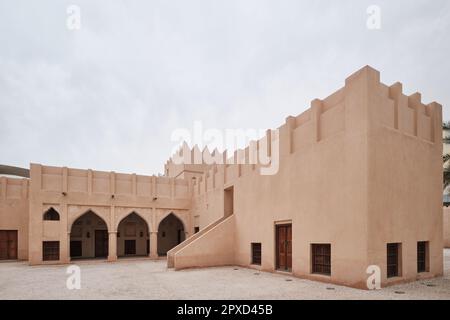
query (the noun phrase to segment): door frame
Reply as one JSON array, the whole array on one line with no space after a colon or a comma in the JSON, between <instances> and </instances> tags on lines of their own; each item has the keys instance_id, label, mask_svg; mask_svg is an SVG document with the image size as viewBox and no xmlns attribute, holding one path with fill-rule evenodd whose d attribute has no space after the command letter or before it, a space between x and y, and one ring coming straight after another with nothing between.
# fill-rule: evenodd
<instances>
[{"instance_id":1,"label":"door frame","mask_svg":"<svg viewBox=\"0 0 450 320\"><path fill-rule=\"evenodd\" d=\"M287 269L279 269L279 256L278 235L278 228L283 227L290 227L291 231L291 248L292 250L292 238L293 234L292 229L293 231L292 225L292 221L281 221L279 222L275 222L274 227L274 240L275 247L274 245L275 257L275 265L274 270L276 271L283 272L292 273L292 255L291 258L291 268L286 270ZM293 251L291 250L291 256Z\"/></svg>"},{"instance_id":2,"label":"door frame","mask_svg":"<svg viewBox=\"0 0 450 320\"><path fill-rule=\"evenodd\" d=\"M18 260L19 244L19 234L18 230L13 230L9 229L7 230L0 230L1 232L5 232L6 236L6 251L7 259L4 259L4 261L9 261L7 260L13 261ZM15 246L15 257L13 258L12 259L9 255L9 251L10 249L8 244L9 240L8 241L9 236L12 232L15 236L14 238Z\"/></svg>"}]
</instances>

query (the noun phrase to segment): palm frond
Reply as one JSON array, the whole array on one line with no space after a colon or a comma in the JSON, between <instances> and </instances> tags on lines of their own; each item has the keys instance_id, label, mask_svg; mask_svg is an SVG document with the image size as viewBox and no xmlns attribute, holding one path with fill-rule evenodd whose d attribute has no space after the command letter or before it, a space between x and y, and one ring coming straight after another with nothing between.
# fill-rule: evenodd
<instances>
[{"instance_id":1,"label":"palm frond","mask_svg":"<svg viewBox=\"0 0 450 320\"><path fill-rule=\"evenodd\" d=\"M450 170L446 170L448 171L444 171L443 176L443 181L444 189L448 187L450 184Z\"/></svg>"},{"instance_id":2,"label":"palm frond","mask_svg":"<svg viewBox=\"0 0 450 320\"><path fill-rule=\"evenodd\" d=\"M450 154L446 154L444 155L443 156L443 162L444 164L448 161L450 160Z\"/></svg>"},{"instance_id":3,"label":"palm frond","mask_svg":"<svg viewBox=\"0 0 450 320\"><path fill-rule=\"evenodd\" d=\"M450 154L446 154L444 155L443 156L443 162L444 166L443 171L443 185L445 190L450 184Z\"/></svg>"}]
</instances>

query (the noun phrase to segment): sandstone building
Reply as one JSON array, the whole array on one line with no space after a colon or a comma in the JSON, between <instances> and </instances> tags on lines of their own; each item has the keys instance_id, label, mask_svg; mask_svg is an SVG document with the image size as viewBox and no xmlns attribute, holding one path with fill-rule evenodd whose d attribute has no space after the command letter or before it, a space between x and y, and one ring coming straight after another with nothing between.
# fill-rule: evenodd
<instances>
[{"instance_id":1,"label":"sandstone building","mask_svg":"<svg viewBox=\"0 0 450 320\"><path fill-rule=\"evenodd\" d=\"M400 82L387 86L381 83L379 72L366 66L346 79L344 87L322 100L315 99L309 109L297 116L291 116L276 130L268 130L266 136L232 155L214 152L216 163L196 162L196 149L179 151L185 163L175 163L172 158L166 163L164 176L147 176L31 164L29 178L19 179L2 177L0 187L0 254L2 259L24 259L31 264L68 263L80 258L104 257L111 261L130 256L167 257L168 267L177 269L226 265L238 265L267 271L291 273L296 276L366 289L368 266L380 267L382 285L438 276L443 272L442 157L442 108L438 103L423 104L419 93L404 96ZM237 163L237 159L248 160L265 145L269 156L277 155L277 172L263 176L260 170L274 164Z\"/></svg>"}]
</instances>

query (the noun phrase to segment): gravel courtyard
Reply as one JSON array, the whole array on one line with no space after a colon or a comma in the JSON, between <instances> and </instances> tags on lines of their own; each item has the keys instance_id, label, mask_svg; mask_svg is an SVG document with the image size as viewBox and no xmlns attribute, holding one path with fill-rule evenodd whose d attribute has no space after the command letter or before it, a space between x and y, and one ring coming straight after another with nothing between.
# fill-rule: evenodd
<instances>
[{"instance_id":1,"label":"gravel courtyard","mask_svg":"<svg viewBox=\"0 0 450 320\"><path fill-rule=\"evenodd\" d=\"M166 261L136 260L122 260L116 263L109 263L101 261L85 261L77 263L81 268L81 290L67 290L66 285L67 276L66 271L67 266L29 266L24 262L0 262L0 299L450 299L450 248L445 253L445 277L402 285L398 285L377 291L367 291L304 280L284 275L261 272L244 268L224 267L178 271L166 270Z\"/></svg>"}]
</instances>

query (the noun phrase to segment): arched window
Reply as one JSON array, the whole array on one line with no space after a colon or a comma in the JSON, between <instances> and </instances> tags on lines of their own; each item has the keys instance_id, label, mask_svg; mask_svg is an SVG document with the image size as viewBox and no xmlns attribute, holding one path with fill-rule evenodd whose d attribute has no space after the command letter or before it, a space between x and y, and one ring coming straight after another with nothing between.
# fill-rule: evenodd
<instances>
[{"instance_id":1,"label":"arched window","mask_svg":"<svg viewBox=\"0 0 450 320\"><path fill-rule=\"evenodd\" d=\"M51 208L45 212L44 215L43 219L46 221L59 221L60 219L59 213L53 208Z\"/></svg>"}]
</instances>

